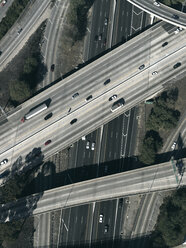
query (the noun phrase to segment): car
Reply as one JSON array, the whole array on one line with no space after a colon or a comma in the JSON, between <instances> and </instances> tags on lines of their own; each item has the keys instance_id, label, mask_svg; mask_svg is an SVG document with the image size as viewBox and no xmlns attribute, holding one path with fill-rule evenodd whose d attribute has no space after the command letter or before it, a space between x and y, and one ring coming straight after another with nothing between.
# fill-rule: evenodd
<instances>
[{"instance_id":1,"label":"car","mask_svg":"<svg viewBox=\"0 0 186 248\"><path fill-rule=\"evenodd\" d=\"M91 150L95 150L95 142L93 142L91 146Z\"/></svg>"},{"instance_id":2,"label":"car","mask_svg":"<svg viewBox=\"0 0 186 248\"><path fill-rule=\"evenodd\" d=\"M177 142L176 144L175 140L171 147L172 150L174 150L176 146Z\"/></svg>"},{"instance_id":3,"label":"car","mask_svg":"<svg viewBox=\"0 0 186 248\"><path fill-rule=\"evenodd\" d=\"M156 1L155 0L153 4L158 7L160 6L160 3Z\"/></svg>"},{"instance_id":4,"label":"car","mask_svg":"<svg viewBox=\"0 0 186 248\"><path fill-rule=\"evenodd\" d=\"M166 47L164 46L168 45L168 42L164 42L162 45L162 47Z\"/></svg>"},{"instance_id":5,"label":"car","mask_svg":"<svg viewBox=\"0 0 186 248\"><path fill-rule=\"evenodd\" d=\"M102 39L102 35L101 33L98 37L98 40L101 41Z\"/></svg>"},{"instance_id":6,"label":"car","mask_svg":"<svg viewBox=\"0 0 186 248\"><path fill-rule=\"evenodd\" d=\"M1 174L0 175L0 179L1 179L9 175L10 174L10 170L6 170Z\"/></svg>"},{"instance_id":7,"label":"car","mask_svg":"<svg viewBox=\"0 0 186 248\"><path fill-rule=\"evenodd\" d=\"M104 233L107 233L109 230L109 225L107 223L104 228Z\"/></svg>"},{"instance_id":8,"label":"car","mask_svg":"<svg viewBox=\"0 0 186 248\"><path fill-rule=\"evenodd\" d=\"M123 198L120 198L119 201L119 208L122 207L123 203Z\"/></svg>"},{"instance_id":9,"label":"car","mask_svg":"<svg viewBox=\"0 0 186 248\"><path fill-rule=\"evenodd\" d=\"M72 125L77 122L77 118L73 119L70 123Z\"/></svg>"},{"instance_id":10,"label":"car","mask_svg":"<svg viewBox=\"0 0 186 248\"><path fill-rule=\"evenodd\" d=\"M19 35L22 31L23 29L21 27L17 33Z\"/></svg>"},{"instance_id":11,"label":"car","mask_svg":"<svg viewBox=\"0 0 186 248\"><path fill-rule=\"evenodd\" d=\"M181 66L181 63L180 62L176 63L173 67L173 69L175 69Z\"/></svg>"},{"instance_id":12,"label":"car","mask_svg":"<svg viewBox=\"0 0 186 248\"><path fill-rule=\"evenodd\" d=\"M89 149L90 147L90 142L88 140L86 144L86 149Z\"/></svg>"},{"instance_id":13,"label":"car","mask_svg":"<svg viewBox=\"0 0 186 248\"><path fill-rule=\"evenodd\" d=\"M157 73L159 72L155 71L151 73L153 74L151 75L154 75L159 74Z\"/></svg>"},{"instance_id":14,"label":"car","mask_svg":"<svg viewBox=\"0 0 186 248\"><path fill-rule=\"evenodd\" d=\"M8 159L3 159L0 163L0 165L3 165L7 163L8 161Z\"/></svg>"},{"instance_id":15,"label":"car","mask_svg":"<svg viewBox=\"0 0 186 248\"><path fill-rule=\"evenodd\" d=\"M44 120L47 120L53 116L53 113L52 112L48 114L44 117Z\"/></svg>"},{"instance_id":16,"label":"car","mask_svg":"<svg viewBox=\"0 0 186 248\"><path fill-rule=\"evenodd\" d=\"M86 136L83 136L82 139L84 142L86 140Z\"/></svg>"},{"instance_id":17,"label":"car","mask_svg":"<svg viewBox=\"0 0 186 248\"><path fill-rule=\"evenodd\" d=\"M112 80L108 79L104 82L104 85L106 85L110 83L111 81Z\"/></svg>"},{"instance_id":18,"label":"car","mask_svg":"<svg viewBox=\"0 0 186 248\"><path fill-rule=\"evenodd\" d=\"M105 165L104 168L104 173L107 173L108 171L108 165Z\"/></svg>"},{"instance_id":19,"label":"car","mask_svg":"<svg viewBox=\"0 0 186 248\"><path fill-rule=\"evenodd\" d=\"M89 95L86 99L85 101L87 102L88 101L92 99L94 97L91 95Z\"/></svg>"},{"instance_id":20,"label":"car","mask_svg":"<svg viewBox=\"0 0 186 248\"><path fill-rule=\"evenodd\" d=\"M7 0L3 0L1 3L1 6L4 6L7 2Z\"/></svg>"},{"instance_id":21,"label":"car","mask_svg":"<svg viewBox=\"0 0 186 248\"><path fill-rule=\"evenodd\" d=\"M99 217L99 223L103 223L103 216L104 218L103 214L100 214Z\"/></svg>"},{"instance_id":22,"label":"car","mask_svg":"<svg viewBox=\"0 0 186 248\"><path fill-rule=\"evenodd\" d=\"M45 143L45 146L51 143L52 141L51 140L47 140Z\"/></svg>"},{"instance_id":23,"label":"car","mask_svg":"<svg viewBox=\"0 0 186 248\"><path fill-rule=\"evenodd\" d=\"M174 32L176 34L177 34L184 29L180 28L182 27L178 27Z\"/></svg>"},{"instance_id":24,"label":"car","mask_svg":"<svg viewBox=\"0 0 186 248\"><path fill-rule=\"evenodd\" d=\"M111 101L117 98L117 95L116 94L112 96L109 98L109 101Z\"/></svg>"},{"instance_id":25,"label":"car","mask_svg":"<svg viewBox=\"0 0 186 248\"><path fill-rule=\"evenodd\" d=\"M179 18L179 16L175 14L173 14L172 17L173 19L178 20Z\"/></svg>"},{"instance_id":26,"label":"car","mask_svg":"<svg viewBox=\"0 0 186 248\"><path fill-rule=\"evenodd\" d=\"M107 39L105 37L103 44L105 47L106 45Z\"/></svg>"},{"instance_id":27,"label":"car","mask_svg":"<svg viewBox=\"0 0 186 248\"><path fill-rule=\"evenodd\" d=\"M72 99L74 99L79 96L79 93L78 92L76 93L73 95L72 94Z\"/></svg>"},{"instance_id":28,"label":"car","mask_svg":"<svg viewBox=\"0 0 186 248\"><path fill-rule=\"evenodd\" d=\"M108 18L105 18L104 21L104 25L107 26L108 24Z\"/></svg>"},{"instance_id":29,"label":"car","mask_svg":"<svg viewBox=\"0 0 186 248\"><path fill-rule=\"evenodd\" d=\"M145 68L145 65L143 63L140 67L139 65L139 70L141 70Z\"/></svg>"},{"instance_id":30,"label":"car","mask_svg":"<svg viewBox=\"0 0 186 248\"><path fill-rule=\"evenodd\" d=\"M2 55L2 51L0 51L0 55Z\"/></svg>"},{"instance_id":31,"label":"car","mask_svg":"<svg viewBox=\"0 0 186 248\"><path fill-rule=\"evenodd\" d=\"M55 64L52 64L51 67L51 71L54 72L55 66Z\"/></svg>"},{"instance_id":32,"label":"car","mask_svg":"<svg viewBox=\"0 0 186 248\"><path fill-rule=\"evenodd\" d=\"M98 41L98 35L95 35L95 37L94 41Z\"/></svg>"}]
</instances>

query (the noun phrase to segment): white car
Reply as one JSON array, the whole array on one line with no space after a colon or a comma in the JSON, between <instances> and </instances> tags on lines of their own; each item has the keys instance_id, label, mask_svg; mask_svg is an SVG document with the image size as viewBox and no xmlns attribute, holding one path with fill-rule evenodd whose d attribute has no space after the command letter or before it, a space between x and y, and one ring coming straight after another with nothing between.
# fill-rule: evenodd
<instances>
[{"instance_id":1,"label":"white car","mask_svg":"<svg viewBox=\"0 0 186 248\"><path fill-rule=\"evenodd\" d=\"M0 164L1 165L3 165L7 163L8 161L8 159L5 159L1 161Z\"/></svg>"},{"instance_id":2,"label":"white car","mask_svg":"<svg viewBox=\"0 0 186 248\"><path fill-rule=\"evenodd\" d=\"M103 216L104 218L103 214L100 214L99 217L99 223L103 223Z\"/></svg>"},{"instance_id":3,"label":"white car","mask_svg":"<svg viewBox=\"0 0 186 248\"><path fill-rule=\"evenodd\" d=\"M89 149L90 147L90 142L88 140L86 144L86 149Z\"/></svg>"},{"instance_id":4,"label":"white car","mask_svg":"<svg viewBox=\"0 0 186 248\"><path fill-rule=\"evenodd\" d=\"M7 2L7 0L3 0L1 3L1 6L4 6Z\"/></svg>"},{"instance_id":5,"label":"white car","mask_svg":"<svg viewBox=\"0 0 186 248\"><path fill-rule=\"evenodd\" d=\"M176 34L177 34L184 29L180 28L182 27L178 27L174 32Z\"/></svg>"},{"instance_id":6,"label":"white car","mask_svg":"<svg viewBox=\"0 0 186 248\"><path fill-rule=\"evenodd\" d=\"M83 136L82 139L84 142L86 140L86 136Z\"/></svg>"},{"instance_id":7,"label":"white car","mask_svg":"<svg viewBox=\"0 0 186 248\"><path fill-rule=\"evenodd\" d=\"M160 3L156 1L155 0L153 4L158 7L160 6Z\"/></svg>"},{"instance_id":8,"label":"white car","mask_svg":"<svg viewBox=\"0 0 186 248\"><path fill-rule=\"evenodd\" d=\"M109 98L109 101L111 101L117 98L117 95L116 94L112 96Z\"/></svg>"},{"instance_id":9,"label":"white car","mask_svg":"<svg viewBox=\"0 0 186 248\"><path fill-rule=\"evenodd\" d=\"M108 24L108 20L109 19L105 18L104 23L105 26L109 25Z\"/></svg>"},{"instance_id":10,"label":"white car","mask_svg":"<svg viewBox=\"0 0 186 248\"><path fill-rule=\"evenodd\" d=\"M176 146L177 143L175 141L171 147L172 150L174 150Z\"/></svg>"},{"instance_id":11,"label":"white car","mask_svg":"<svg viewBox=\"0 0 186 248\"><path fill-rule=\"evenodd\" d=\"M91 148L91 150L95 150L95 142L93 142Z\"/></svg>"},{"instance_id":12,"label":"white car","mask_svg":"<svg viewBox=\"0 0 186 248\"><path fill-rule=\"evenodd\" d=\"M159 74L157 73L159 72L155 71L151 73L153 74L151 75L154 75Z\"/></svg>"}]
</instances>

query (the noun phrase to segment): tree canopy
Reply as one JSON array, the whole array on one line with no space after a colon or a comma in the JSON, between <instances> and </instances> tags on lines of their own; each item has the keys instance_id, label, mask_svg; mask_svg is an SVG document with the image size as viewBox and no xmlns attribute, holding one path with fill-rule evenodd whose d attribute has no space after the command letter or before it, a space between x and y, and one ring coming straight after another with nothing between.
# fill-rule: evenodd
<instances>
[{"instance_id":1,"label":"tree canopy","mask_svg":"<svg viewBox=\"0 0 186 248\"><path fill-rule=\"evenodd\" d=\"M186 192L184 188L180 189L176 192L170 197L166 199L163 205L161 206L160 211L160 215L159 215L155 230L152 236L152 238L153 248L162 247L171 247L179 245L183 243L185 238L186 230L186 225L185 221L186 215L186 208L185 206Z\"/></svg>"}]
</instances>

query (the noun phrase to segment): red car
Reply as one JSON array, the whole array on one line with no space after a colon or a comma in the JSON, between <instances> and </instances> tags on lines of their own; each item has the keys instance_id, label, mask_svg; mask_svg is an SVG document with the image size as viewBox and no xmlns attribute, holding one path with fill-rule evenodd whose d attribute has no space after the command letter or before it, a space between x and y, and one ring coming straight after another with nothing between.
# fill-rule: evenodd
<instances>
[{"instance_id":1,"label":"red car","mask_svg":"<svg viewBox=\"0 0 186 248\"><path fill-rule=\"evenodd\" d=\"M51 143L52 141L51 140L47 140L45 143L45 146Z\"/></svg>"}]
</instances>

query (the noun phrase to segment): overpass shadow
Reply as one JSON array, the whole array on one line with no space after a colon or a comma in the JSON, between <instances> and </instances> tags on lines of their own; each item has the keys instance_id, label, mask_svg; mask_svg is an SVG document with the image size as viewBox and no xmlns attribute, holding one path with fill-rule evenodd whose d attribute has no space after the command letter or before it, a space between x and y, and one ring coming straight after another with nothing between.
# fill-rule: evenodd
<instances>
[{"instance_id":1,"label":"overpass shadow","mask_svg":"<svg viewBox=\"0 0 186 248\"><path fill-rule=\"evenodd\" d=\"M127 238L125 239L120 237L116 237L113 241L112 237L108 237L108 238L105 237L101 239L90 241L92 242L86 240L86 241L77 240L74 242L70 242L60 243L59 241L59 245L52 244L48 246L38 246L38 248L51 248L49 247L58 248L56 247L63 248L63 247L70 248L95 248L136 248L138 247L143 248L147 248L151 247L152 248L154 246L151 246L151 239L150 241L151 236L149 235L146 235L132 239Z\"/></svg>"},{"instance_id":2,"label":"overpass shadow","mask_svg":"<svg viewBox=\"0 0 186 248\"><path fill-rule=\"evenodd\" d=\"M86 165L79 167L62 171L58 173L56 171L56 165L52 162L49 161L43 164L38 169L37 175L32 181L29 186L30 194L31 194L54 188L63 186L83 181L90 180L95 178L102 177L132 170L151 166L156 164L170 161L173 157L178 162L174 163L182 168L183 163L181 163L181 159L185 157L186 152L186 148L181 148L181 146L176 150L161 154L157 154L156 158L155 163L151 165L147 165L140 162L137 156L133 156L120 159L113 160L98 164ZM180 145L181 143L181 136L180 138Z\"/></svg>"}]
</instances>

